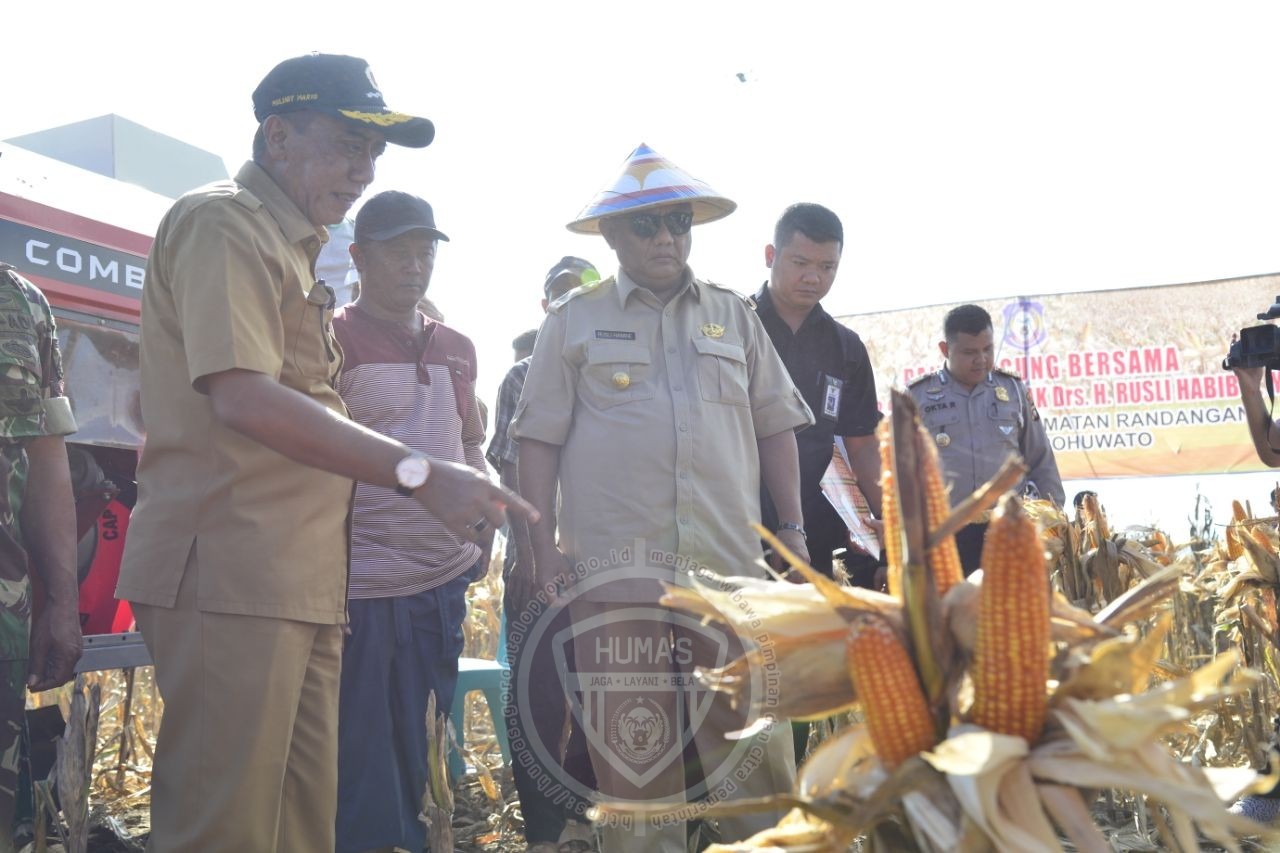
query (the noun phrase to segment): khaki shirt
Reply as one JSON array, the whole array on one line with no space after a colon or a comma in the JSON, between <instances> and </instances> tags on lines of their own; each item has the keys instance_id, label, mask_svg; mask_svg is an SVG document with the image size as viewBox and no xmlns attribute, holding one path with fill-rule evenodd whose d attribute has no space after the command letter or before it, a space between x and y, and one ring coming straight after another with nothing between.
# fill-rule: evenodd
<instances>
[{"instance_id":1,"label":"khaki shirt","mask_svg":"<svg viewBox=\"0 0 1280 853\"><path fill-rule=\"evenodd\" d=\"M954 506L995 475L1010 453L1018 453L1028 465L1028 474L1023 483L1033 483L1041 496L1052 499L1062 506L1064 502L1064 490L1044 426L1020 380L1011 374L996 369L971 390L965 390L944 368L919 378L910 384L908 390L920 410L922 423L937 445L951 490L950 497Z\"/></svg>"},{"instance_id":2,"label":"khaki shirt","mask_svg":"<svg viewBox=\"0 0 1280 853\"><path fill-rule=\"evenodd\" d=\"M749 524L760 520L758 440L813 423L812 414L793 384L758 318L741 295L692 278L667 305L623 274L584 286L552 306L539 333L511 430L513 437L561 445L559 534L561 548L575 561L599 560L602 567L620 562L613 556L628 547L652 569L657 561L692 561L724 574L759 574L760 543Z\"/></svg>"},{"instance_id":3,"label":"khaki shirt","mask_svg":"<svg viewBox=\"0 0 1280 853\"><path fill-rule=\"evenodd\" d=\"M197 605L202 610L293 619L328 624L344 622L348 543L346 527L353 481L299 464L216 422L201 379L234 368L263 373L340 414L346 410L334 387L342 359L331 330L332 307L322 288L313 289L313 265L327 233L311 224L263 170L249 162L234 179L195 190L177 201L162 221L148 261L142 308L141 349L142 407L147 436L138 471L139 499L132 518L117 594L121 599L172 607L192 545L199 565Z\"/></svg>"}]
</instances>

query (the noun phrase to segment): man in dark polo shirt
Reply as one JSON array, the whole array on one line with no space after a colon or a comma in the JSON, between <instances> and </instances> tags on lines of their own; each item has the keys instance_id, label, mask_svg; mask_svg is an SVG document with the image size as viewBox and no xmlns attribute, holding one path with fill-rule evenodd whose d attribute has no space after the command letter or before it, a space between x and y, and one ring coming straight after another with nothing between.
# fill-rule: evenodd
<instances>
[{"instance_id":1,"label":"man in dark polo shirt","mask_svg":"<svg viewBox=\"0 0 1280 853\"><path fill-rule=\"evenodd\" d=\"M880 517L879 457L875 428L881 416L877 408L875 384L866 348L856 333L834 320L820 304L834 283L843 247L843 227L838 217L824 206L802 202L789 207L776 224L773 242L764 248L770 279L754 297L759 317L795 384L814 414L817 423L797 433L803 518L811 565L828 576L833 572L833 552L847 545L848 529L820 489L820 480L830 462L836 437L842 442L860 486L874 515ZM846 559L855 584L872 586L877 561L864 554L862 560ZM778 515L767 493L762 493L763 524L776 530Z\"/></svg>"}]
</instances>

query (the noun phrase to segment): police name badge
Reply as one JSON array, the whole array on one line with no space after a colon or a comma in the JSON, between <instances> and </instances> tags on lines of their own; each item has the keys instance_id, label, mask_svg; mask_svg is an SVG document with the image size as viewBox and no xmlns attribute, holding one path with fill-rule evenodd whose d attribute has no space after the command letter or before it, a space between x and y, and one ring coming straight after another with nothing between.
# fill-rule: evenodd
<instances>
[{"instance_id":1,"label":"police name badge","mask_svg":"<svg viewBox=\"0 0 1280 853\"><path fill-rule=\"evenodd\" d=\"M822 412L824 416L834 420L838 418L843 381L835 377L824 374L824 387Z\"/></svg>"},{"instance_id":2,"label":"police name badge","mask_svg":"<svg viewBox=\"0 0 1280 853\"><path fill-rule=\"evenodd\" d=\"M1007 390L1001 386L995 388L995 395L997 399L1002 402L1008 402L1010 398Z\"/></svg>"}]
</instances>

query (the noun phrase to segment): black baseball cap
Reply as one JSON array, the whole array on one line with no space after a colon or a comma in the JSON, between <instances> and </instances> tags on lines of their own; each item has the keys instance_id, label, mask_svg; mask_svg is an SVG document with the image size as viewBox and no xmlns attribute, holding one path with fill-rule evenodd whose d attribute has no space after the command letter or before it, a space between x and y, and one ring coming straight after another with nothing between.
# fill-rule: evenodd
<instances>
[{"instance_id":1,"label":"black baseball cap","mask_svg":"<svg viewBox=\"0 0 1280 853\"><path fill-rule=\"evenodd\" d=\"M589 270L596 273L594 278L598 279L599 275L592 263L581 258L570 256L565 256L552 267L546 275L544 282L544 295L550 296L552 284L562 274L569 273L582 274Z\"/></svg>"},{"instance_id":2,"label":"black baseball cap","mask_svg":"<svg viewBox=\"0 0 1280 853\"><path fill-rule=\"evenodd\" d=\"M254 115L260 123L270 116L305 110L316 111L384 132L388 142L407 147L420 148L429 145L434 137L435 129L431 120L389 110L367 62L352 56L312 53L285 60L270 71L253 93Z\"/></svg>"},{"instance_id":3,"label":"black baseball cap","mask_svg":"<svg viewBox=\"0 0 1280 853\"><path fill-rule=\"evenodd\" d=\"M406 192L390 190L375 195L364 204L356 215L354 226L354 243L388 240L414 229L423 229L428 231L437 239L448 242L449 238L436 228L433 211L429 203L422 199Z\"/></svg>"}]
</instances>

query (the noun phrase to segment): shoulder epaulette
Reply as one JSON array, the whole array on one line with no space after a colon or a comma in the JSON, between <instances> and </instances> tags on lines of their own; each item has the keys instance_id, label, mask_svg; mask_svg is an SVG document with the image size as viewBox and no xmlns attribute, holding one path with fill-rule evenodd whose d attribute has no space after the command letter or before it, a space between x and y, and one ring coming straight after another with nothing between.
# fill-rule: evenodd
<instances>
[{"instance_id":1,"label":"shoulder epaulette","mask_svg":"<svg viewBox=\"0 0 1280 853\"><path fill-rule=\"evenodd\" d=\"M936 378L937 374L937 371L931 371L921 375L907 383L907 387L911 388L931 378Z\"/></svg>"},{"instance_id":2,"label":"shoulder epaulette","mask_svg":"<svg viewBox=\"0 0 1280 853\"><path fill-rule=\"evenodd\" d=\"M248 189L242 186L236 185L231 185L230 191L226 193L235 201L242 206L250 210L257 210L263 206L262 201ZM215 193L210 193L210 197L216 197Z\"/></svg>"},{"instance_id":3,"label":"shoulder epaulette","mask_svg":"<svg viewBox=\"0 0 1280 853\"><path fill-rule=\"evenodd\" d=\"M611 276L604 279L599 279L584 283L568 291L550 303L547 309L549 313L556 313L568 302L578 297L597 290L606 283L613 284L615 279Z\"/></svg>"},{"instance_id":4,"label":"shoulder epaulette","mask_svg":"<svg viewBox=\"0 0 1280 853\"><path fill-rule=\"evenodd\" d=\"M1020 375L1013 371L997 366L998 367L993 367L992 372L998 374L1015 379L1016 380L1021 381L1022 379Z\"/></svg>"},{"instance_id":5,"label":"shoulder epaulette","mask_svg":"<svg viewBox=\"0 0 1280 853\"><path fill-rule=\"evenodd\" d=\"M749 296L743 294L736 290L725 285L709 281L700 281L700 283L712 288L729 293L744 301L750 308L754 310L756 306L754 300Z\"/></svg>"}]
</instances>

